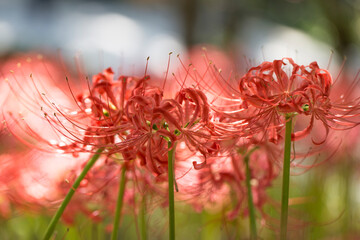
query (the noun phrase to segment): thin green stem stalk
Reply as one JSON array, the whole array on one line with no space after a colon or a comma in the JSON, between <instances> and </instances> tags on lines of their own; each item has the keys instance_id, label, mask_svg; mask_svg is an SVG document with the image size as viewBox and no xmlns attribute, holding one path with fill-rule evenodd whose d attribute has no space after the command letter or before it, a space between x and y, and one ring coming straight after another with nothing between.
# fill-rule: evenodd
<instances>
[{"instance_id":1,"label":"thin green stem stalk","mask_svg":"<svg viewBox=\"0 0 360 240\"><path fill-rule=\"evenodd\" d=\"M82 171L75 181L74 183L68 192L61 205L53 217L47 229L43 238L45 240L49 240L51 237L59 220L70 201L76 190L79 186L81 182L100 156L104 148L99 148L96 152L87 163Z\"/></svg>"},{"instance_id":2,"label":"thin green stem stalk","mask_svg":"<svg viewBox=\"0 0 360 240\"><path fill-rule=\"evenodd\" d=\"M246 169L246 182L248 198L249 217L250 223L250 239L253 240L257 239L257 229L256 224L255 209L253 201L252 191L250 182L251 178L251 176L249 164L249 154L246 154L246 156L244 158Z\"/></svg>"},{"instance_id":3,"label":"thin green stem stalk","mask_svg":"<svg viewBox=\"0 0 360 240\"><path fill-rule=\"evenodd\" d=\"M124 163L122 167L121 174L119 182L119 189L117 201L116 208L113 225L113 229L111 237L111 240L115 240L117 239L120 221L123 204L123 200L124 196L126 181L126 169L127 171L126 163Z\"/></svg>"},{"instance_id":4,"label":"thin green stem stalk","mask_svg":"<svg viewBox=\"0 0 360 240\"><path fill-rule=\"evenodd\" d=\"M172 149L168 151L168 188L169 208L169 240L175 240L175 220L174 201L174 161L175 143ZM168 142L168 146L170 149L171 143L172 142Z\"/></svg>"},{"instance_id":5,"label":"thin green stem stalk","mask_svg":"<svg viewBox=\"0 0 360 240\"><path fill-rule=\"evenodd\" d=\"M147 231L146 214L146 196L144 193L144 196L142 198L141 209L140 216L141 234L141 239L143 240L147 240Z\"/></svg>"},{"instance_id":6,"label":"thin green stem stalk","mask_svg":"<svg viewBox=\"0 0 360 240\"><path fill-rule=\"evenodd\" d=\"M281 226L280 239L282 240L286 240L287 233L288 211L289 192L290 172L290 168L291 148L291 144L292 122L292 116L286 116L285 142L284 151L283 175L282 188L281 214Z\"/></svg>"}]
</instances>

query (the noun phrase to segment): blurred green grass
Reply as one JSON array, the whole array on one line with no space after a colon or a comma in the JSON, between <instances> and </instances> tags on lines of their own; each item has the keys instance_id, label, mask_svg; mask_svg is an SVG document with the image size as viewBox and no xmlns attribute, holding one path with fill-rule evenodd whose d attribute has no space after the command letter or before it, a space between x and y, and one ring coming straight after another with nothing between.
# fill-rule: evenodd
<instances>
[{"instance_id":1,"label":"blurred green grass","mask_svg":"<svg viewBox=\"0 0 360 240\"><path fill-rule=\"evenodd\" d=\"M332 162L330 167L324 164L301 175L291 177L290 202L294 203L290 206L290 220L289 233L290 239L357 239L360 235L360 220L358 184L359 178L355 161L343 161ZM181 202L176 202L176 235L178 240L202 239L200 240L249 239L248 218L240 217L230 222L226 217L227 212L231 207L215 214L211 211L194 212L193 208ZM0 235L2 240L11 240L16 239L33 240L40 239L46 229L51 217L43 214L28 213L13 209L13 218L0 220ZM93 240L110 239L109 227L112 221L111 216L107 216L101 223L95 223L83 215L77 215L74 226L67 226L62 223L57 226L55 239L84 240ZM258 228L261 239L277 239L281 190L280 177L268 191L271 201L265 205L264 212L271 218L265 223L261 218L261 214L257 210ZM148 227L148 240L154 239L158 240L167 239L168 233L167 210L159 207L146 215ZM134 215L124 215L122 221L118 239L140 239L140 226Z\"/></svg>"}]
</instances>

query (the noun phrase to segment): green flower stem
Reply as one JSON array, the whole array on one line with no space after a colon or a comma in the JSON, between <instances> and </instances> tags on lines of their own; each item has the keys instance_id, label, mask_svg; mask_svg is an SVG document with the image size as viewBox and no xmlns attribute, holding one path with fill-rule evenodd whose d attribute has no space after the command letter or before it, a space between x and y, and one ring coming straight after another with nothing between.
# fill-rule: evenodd
<instances>
[{"instance_id":1,"label":"green flower stem","mask_svg":"<svg viewBox=\"0 0 360 240\"><path fill-rule=\"evenodd\" d=\"M291 143L292 123L292 116L287 115L286 118L285 142L284 151L283 176L282 189L281 214L281 232L280 239L282 240L286 240L287 231L288 213L289 190L290 170L291 147Z\"/></svg>"},{"instance_id":2,"label":"green flower stem","mask_svg":"<svg viewBox=\"0 0 360 240\"><path fill-rule=\"evenodd\" d=\"M119 227L122 209L123 205L123 201L125 189L126 181L126 169L127 171L126 163L124 163L122 167L121 174L119 182L119 189L117 201L116 208L113 225L113 230L111 236L111 240L116 240L117 238Z\"/></svg>"},{"instance_id":3,"label":"green flower stem","mask_svg":"<svg viewBox=\"0 0 360 240\"><path fill-rule=\"evenodd\" d=\"M147 238L147 231L146 214L146 194L145 192L142 198L141 209L140 216L141 238L142 240L146 240Z\"/></svg>"},{"instance_id":4,"label":"green flower stem","mask_svg":"<svg viewBox=\"0 0 360 240\"><path fill-rule=\"evenodd\" d=\"M45 240L49 240L51 237L59 220L70 201L76 190L79 186L81 182L100 156L104 149L105 148L101 148L96 151L96 152L87 163L86 165L80 174L77 178L72 186L68 192L61 205L54 216L53 217L49 225L43 238Z\"/></svg>"},{"instance_id":5,"label":"green flower stem","mask_svg":"<svg viewBox=\"0 0 360 240\"><path fill-rule=\"evenodd\" d=\"M246 170L246 182L248 198L249 217L250 223L250 239L253 240L257 239L257 229L256 224L255 209L253 201L252 191L250 182L251 178L251 176L249 164L249 160L250 154L257 148L254 148L247 153L244 158Z\"/></svg>"},{"instance_id":6,"label":"green flower stem","mask_svg":"<svg viewBox=\"0 0 360 240\"><path fill-rule=\"evenodd\" d=\"M168 191L169 205L169 240L175 240L175 220L174 201L174 161L175 143L172 149L168 151ZM171 144L170 140L168 143L168 147L170 148Z\"/></svg>"}]
</instances>

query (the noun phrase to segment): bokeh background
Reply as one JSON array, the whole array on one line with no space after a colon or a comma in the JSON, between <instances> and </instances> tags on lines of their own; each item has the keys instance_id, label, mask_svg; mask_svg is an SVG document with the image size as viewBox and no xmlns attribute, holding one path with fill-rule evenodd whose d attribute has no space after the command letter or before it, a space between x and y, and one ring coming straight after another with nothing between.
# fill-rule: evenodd
<instances>
[{"instance_id":1,"label":"bokeh background","mask_svg":"<svg viewBox=\"0 0 360 240\"><path fill-rule=\"evenodd\" d=\"M5 60L18 52L38 52L50 54L59 53L71 65L79 60L90 75L110 66L127 74L143 68L147 57L150 56L149 71L162 77L166 68L169 52L186 55L186 51L195 45L214 45L229 55L235 63L237 72L244 72L249 65L284 57L291 57L303 65L317 60L321 68L328 68L335 76L341 71L350 81L354 80L360 65L360 0L225 0L221 1L211 0L117 0L90 1L80 0L75 1L61 0L1 0L0 5L0 58ZM335 156L336 161L330 161L299 176L292 176L291 200L294 219L292 227L300 239L360 239L360 199L359 152L355 141L353 146ZM179 205L177 210L178 239L245 239L248 235L248 225L247 218L226 222L221 213L195 213L189 208ZM0 219L0 239L37 239L50 217L23 212L18 212L9 219ZM67 239L106 239L106 223L95 225L83 216L79 216L76 226L62 226L58 236ZM166 226L163 210L155 210L151 217L150 239L166 239L160 226ZM280 180L269 191L274 201L265 211L275 219L279 217L277 207L280 203ZM131 216L124 219L122 239L136 239L134 221ZM263 225L259 231L263 239L274 239L278 229ZM297 224L295 216L303 220Z\"/></svg>"},{"instance_id":2,"label":"bokeh background","mask_svg":"<svg viewBox=\"0 0 360 240\"><path fill-rule=\"evenodd\" d=\"M353 0L316 0L312 1L298 0L285 1L245 0L228 0L224 1L204 0L165 1L160 0L128 1L124 0L114 1L108 0L104 1L4 0L0 3L0 53L3 57L16 51L41 50L53 51L59 48L69 60L78 53L83 55L83 59L91 68L113 65L142 63L147 56L151 56L154 65L166 64L168 52L181 53L193 45L206 43L216 45L232 55L241 64L243 56L256 62L286 56L296 58L300 61L308 62L315 60L326 66L333 50L334 52L333 62L337 64L347 58L346 68L357 67L359 57L360 27L360 2Z\"/></svg>"}]
</instances>

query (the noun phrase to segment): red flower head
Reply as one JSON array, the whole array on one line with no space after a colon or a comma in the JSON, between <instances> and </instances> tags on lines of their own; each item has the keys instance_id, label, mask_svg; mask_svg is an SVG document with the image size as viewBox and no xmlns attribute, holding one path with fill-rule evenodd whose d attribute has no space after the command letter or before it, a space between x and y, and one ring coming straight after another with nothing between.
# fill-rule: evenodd
<instances>
[{"instance_id":1,"label":"red flower head","mask_svg":"<svg viewBox=\"0 0 360 240\"><path fill-rule=\"evenodd\" d=\"M141 78L121 76L114 80L114 72L109 68L102 73L94 76L91 86L87 80L87 86L83 88L80 94L75 94L74 88L79 86L70 83L67 77L60 78L57 74L55 78L47 72L36 71L26 70L29 74L22 75L23 67L11 74L12 79L10 83L13 93L19 102L20 109L24 109L25 113L18 114L14 107L7 106L8 122L14 121L15 125L11 130L13 134L26 143L46 151L70 152L76 155L80 152L93 152L104 146L109 154L129 149L134 145L136 141L124 141L134 127L128 121L123 111L127 100L132 94L132 90L146 78ZM66 88L59 86L59 82L68 83ZM56 73L60 70L56 67L51 73ZM29 67L36 67L35 63L31 62ZM20 85L27 86L25 91Z\"/></svg>"},{"instance_id":2,"label":"red flower head","mask_svg":"<svg viewBox=\"0 0 360 240\"><path fill-rule=\"evenodd\" d=\"M330 74L327 70L319 68L318 64L314 62L307 66L297 65L291 58L286 58L282 60L275 60L272 62L265 62L258 66L250 69L240 80L239 88L242 97L244 101L243 105L251 113L248 119L251 131L255 133L265 132L271 142L277 143L285 122L285 115L292 115L296 114L310 116L310 124L304 129L296 132L292 135L293 140L297 140L309 134L312 128L315 119L321 121L326 130L326 136L330 128L336 129L335 125L340 125L345 127L354 127L357 123L348 119L358 115L359 107L357 102L350 104L338 103L330 97L330 94L333 82ZM319 144L325 141L326 138L318 143Z\"/></svg>"}]
</instances>

